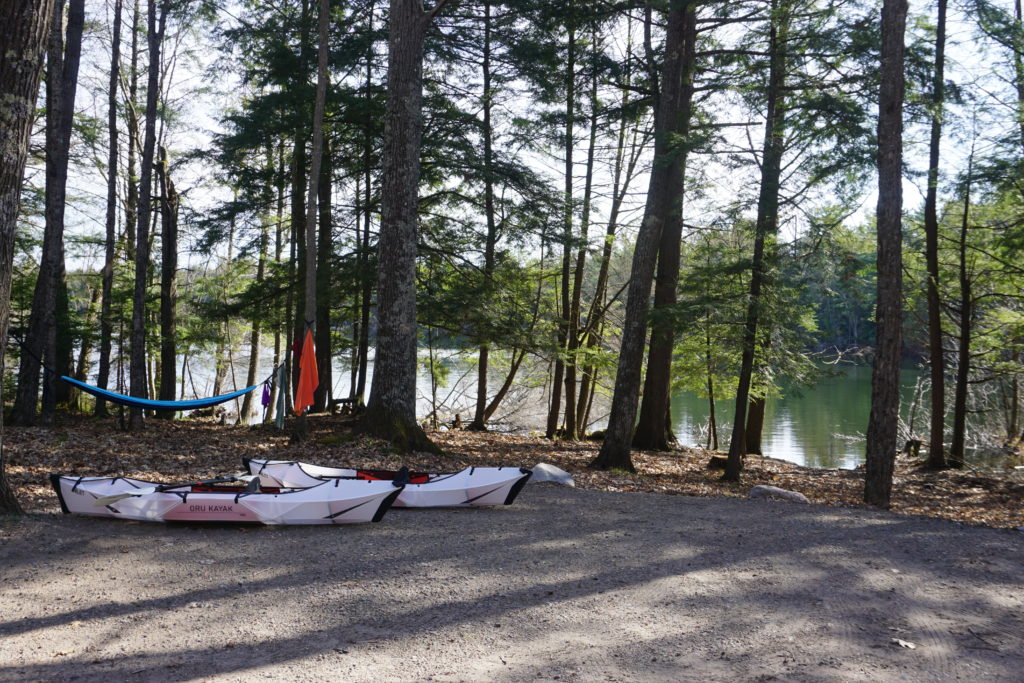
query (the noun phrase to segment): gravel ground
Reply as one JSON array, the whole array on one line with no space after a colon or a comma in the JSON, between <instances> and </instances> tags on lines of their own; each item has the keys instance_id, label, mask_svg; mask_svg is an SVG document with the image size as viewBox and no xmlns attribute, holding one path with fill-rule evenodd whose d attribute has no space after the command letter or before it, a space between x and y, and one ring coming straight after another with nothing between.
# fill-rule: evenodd
<instances>
[{"instance_id":1,"label":"gravel ground","mask_svg":"<svg viewBox=\"0 0 1024 683\"><path fill-rule=\"evenodd\" d=\"M516 681L538 679L597 681L785 680L790 681L1021 681L1024 668L1024 534L872 511L758 501L567 489L543 484L528 486L514 506L495 509L393 510L378 524L343 527L252 528L147 524L43 514L0 523L0 680L177 680Z\"/></svg>"}]
</instances>

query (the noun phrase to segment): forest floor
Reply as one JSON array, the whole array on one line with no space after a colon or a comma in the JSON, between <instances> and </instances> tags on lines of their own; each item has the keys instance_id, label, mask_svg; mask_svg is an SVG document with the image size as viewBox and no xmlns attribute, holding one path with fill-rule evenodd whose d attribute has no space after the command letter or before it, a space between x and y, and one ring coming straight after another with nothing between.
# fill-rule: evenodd
<instances>
[{"instance_id":1,"label":"forest floor","mask_svg":"<svg viewBox=\"0 0 1024 683\"><path fill-rule=\"evenodd\" d=\"M766 457L747 456L741 484L721 482L721 472L708 469L709 452L685 447L668 453L633 452L637 473L592 471L585 467L599 451L599 442L550 441L544 438L453 430L429 433L445 452L442 457L423 453L399 455L385 443L353 431L351 417L315 415L310 418L311 438L306 444L290 444L288 430L279 431L267 426L222 426L211 420L150 421L141 435L119 431L115 420L99 421L89 418L67 418L55 428L8 428L5 436L9 475L26 512L57 512L60 507L47 479L50 472L95 476L116 475L156 481L185 481L240 471L242 457L296 460L341 467L394 468L404 465L418 471L454 471L467 466L532 466L543 461L572 473L577 487L594 490L648 492L673 495L745 497L754 484L768 484L803 493L813 503L845 507L863 507L863 470L816 469ZM1015 529L1024 526L1024 469L996 475L967 471L929 472L908 458L899 457L893 484L892 511L990 527Z\"/></svg>"},{"instance_id":2,"label":"forest floor","mask_svg":"<svg viewBox=\"0 0 1024 683\"><path fill-rule=\"evenodd\" d=\"M742 485L725 486L707 469L705 453L636 454L639 476L587 471L597 446L460 432L434 434L450 455L400 457L378 442L352 433L345 418L311 418L314 441L299 447L275 430L192 422L150 423L142 434L119 433L112 423L73 419L53 429L9 429L5 437L17 493L30 514L0 521L0 681L218 680L477 681L919 681L954 680L1019 681L1024 665L1024 533L1004 527L1022 526L1019 484L954 474L926 475L901 468L896 487L898 511L949 517L958 522L856 507L861 477L857 472L819 472L750 457ZM62 515L45 479L50 470L180 481L239 470L241 456L301 459L324 463L450 470L465 465L553 463L574 473L577 488L531 483L512 506L389 511L380 524L298 527L158 524ZM740 498L756 482L804 491L817 505Z\"/></svg>"}]
</instances>

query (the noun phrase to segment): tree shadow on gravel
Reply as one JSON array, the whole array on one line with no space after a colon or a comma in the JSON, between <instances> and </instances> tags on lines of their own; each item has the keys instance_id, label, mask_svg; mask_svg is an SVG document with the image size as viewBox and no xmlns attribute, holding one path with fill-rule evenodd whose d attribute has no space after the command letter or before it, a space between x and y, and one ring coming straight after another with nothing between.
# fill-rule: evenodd
<instances>
[{"instance_id":1,"label":"tree shadow on gravel","mask_svg":"<svg viewBox=\"0 0 1024 683\"><path fill-rule=\"evenodd\" d=\"M832 624L822 643L835 642L876 657L889 657L890 638L909 632L952 657L979 655L969 633L943 635L943 622L921 615L947 614L951 624L974 624L996 654L981 654L1002 672L1020 671L1024 626L1016 609L990 597L1018 586L1024 551L1016 538L1001 532L870 512L735 501L661 497L661 504L622 495L531 487L516 506L494 510L395 510L381 524L339 529L327 527L238 530L231 528L174 527L59 517L24 521L25 531L10 542L0 565L6 578L0 592L5 605L21 599L18 616L0 616L0 679L118 678L141 672L156 679L241 673L263 666L289 666L311 657L364 656L379 645L470 628L496 639L503 637L495 623L517 620L517 643L543 642L575 625L542 622L537 615L586 609L611 625L621 612L629 623L642 613L655 620L714 614L713 626L687 633L657 634L630 650L606 633L606 656L648 648L653 658L674 651L711 663L730 633L758 633L767 620L790 625L798 635ZM89 572L108 573L115 583L109 598L73 594L89 584L75 578ZM33 663L12 657L11 651L32 642L71 652ZM126 632L151 628L158 638L121 652L109 652ZM756 649L729 656L771 658L782 643L758 636ZM53 614L31 603L50 591ZM70 605L69 596L88 602ZM522 663L516 678L530 670Z\"/></svg>"}]
</instances>

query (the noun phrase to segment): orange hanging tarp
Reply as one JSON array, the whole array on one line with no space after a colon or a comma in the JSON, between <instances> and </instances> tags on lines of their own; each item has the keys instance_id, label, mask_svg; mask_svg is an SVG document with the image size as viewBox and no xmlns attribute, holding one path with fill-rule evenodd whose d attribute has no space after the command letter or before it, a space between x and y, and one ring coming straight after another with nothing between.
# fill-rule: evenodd
<instances>
[{"instance_id":1,"label":"orange hanging tarp","mask_svg":"<svg viewBox=\"0 0 1024 683\"><path fill-rule=\"evenodd\" d=\"M306 409L314 404L314 392L319 385L318 370L312 331L308 329L302 346L300 362L300 376L294 403L294 411L297 416L301 416Z\"/></svg>"}]
</instances>

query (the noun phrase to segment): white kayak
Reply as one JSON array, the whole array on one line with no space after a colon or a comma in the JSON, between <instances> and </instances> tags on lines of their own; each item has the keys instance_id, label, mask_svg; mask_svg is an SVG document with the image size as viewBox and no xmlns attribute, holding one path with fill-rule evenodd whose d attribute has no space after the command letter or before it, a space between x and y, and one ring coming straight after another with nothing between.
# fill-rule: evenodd
<instances>
[{"instance_id":1,"label":"white kayak","mask_svg":"<svg viewBox=\"0 0 1024 683\"><path fill-rule=\"evenodd\" d=\"M65 513L145 521L260 523L270 525L342 524L379 521L401 492L402 482L358 480L321 481L316 487L261 487L259 479L251 478L247 483L232 476L185 484L162 484L122 477L80 477L55 475L49 477Z\"/></svg>"},{"instance_id":2,"label":"white kayak","mask_svg":"<svg viewBox=\"0 0 1024 683\"><path fill-rule=\"evenodd\" d=\"M515 467L496 467L492 468L470 467L451 474L436 474L415 472L324 467L293 461L251 459L245 458L242 466L252 474L258 476L264 485L292 487L317 486L329 481L391 480L408 477L408 482L394 503L394 507L434 507L511 505L532 474L530 469Z\"/></svg>"}]
</instances>

